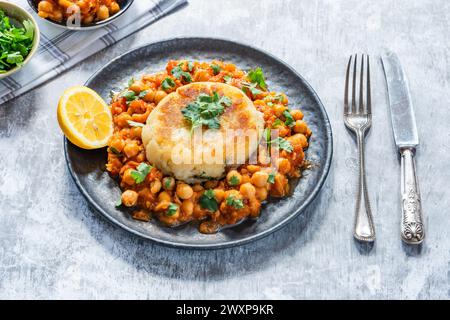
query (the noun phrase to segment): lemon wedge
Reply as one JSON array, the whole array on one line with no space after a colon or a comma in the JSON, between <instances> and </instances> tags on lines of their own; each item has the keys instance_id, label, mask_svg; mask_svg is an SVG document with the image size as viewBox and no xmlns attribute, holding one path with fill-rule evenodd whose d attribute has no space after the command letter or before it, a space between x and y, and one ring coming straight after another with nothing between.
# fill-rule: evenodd
<instances>
[{"instance_id":1,"label":"lemon wedge","mask_svg":"<svg viewBox=\"0 0 450 320\"><path fill-rule=\"evenodd\" d=\"M60 127L65 135L72 143L81 148L86 149L98 149L106 146L110 137L113 133L113 121L111 112L109 107L103 99L94 91L88 87L80 86L76 86L65 90L58 103L57 116Z\"/></svg>"}]
</instances>

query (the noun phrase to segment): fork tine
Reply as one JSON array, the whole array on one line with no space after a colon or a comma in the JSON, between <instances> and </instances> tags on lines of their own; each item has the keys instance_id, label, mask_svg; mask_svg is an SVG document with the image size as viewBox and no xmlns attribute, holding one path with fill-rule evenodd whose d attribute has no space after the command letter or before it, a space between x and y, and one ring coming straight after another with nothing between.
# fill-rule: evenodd
<instances>
[{"instance_id":1,"label":"fork tine","mask_svg":"<svg viewBox=\"0 0 450 320\"><path fill-rule=\"evenodd\" d=\"M354 65L353 73L352 92L352 109L354 113L358 113L358 111L356 107L356 85L357 59L357 54L355 54Z\"/></svg>"},{"instance_id":2,"label":"fork tine","mask_svg":"<svg viewBox=\"0 0 450 320\"><path fill-rule=\"evenodd\" d=\"M364 101L363 90L364 68L364 54L362 54L361 62L360 75L360 84L359 107L359 114L363 114L364 112Z\"/></svg>"},{"instance_id":3,"label":"fork tine","mask_svg":"<svg viewBox=\"0 0 450 320\"><path fill-rule=\"evenodd\" d=\"M348 91L349 77L351 64L352 58L352 54L349 59L347 67L345 84L344 106L344 115L348 114L350 113L348 101Z\"/></svg>"},{"instance_id":4,"label":"fork tine","mask_svg":"<svg viewBox=\"0 0 450 320\"><path fill-rule=\"evenodd\" d=\"M369 55L367 55L367 94L366 98L367 112L370 116L372 114L371 105L371 95L370 76L370 66Z\"/></svg>"}]
</instances>

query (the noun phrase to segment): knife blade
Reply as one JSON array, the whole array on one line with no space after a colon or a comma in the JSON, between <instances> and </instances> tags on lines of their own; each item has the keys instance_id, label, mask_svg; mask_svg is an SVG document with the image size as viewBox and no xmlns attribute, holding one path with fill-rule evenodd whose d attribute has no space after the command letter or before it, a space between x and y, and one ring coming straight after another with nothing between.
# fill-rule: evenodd
<instances>
[{"instance_id":1,"label":"knife blade","mask_svg":"<svg viewBox=\"0 0 450 320\"><path fill-rule=\"evenodd\" d=\"M387 85L392 124L395 142L401 155L401 192L402 210L401 233L402 240L409 244L420 244L424 239L425 235L423 223L420 192L417 179L415 162L414 158L416 149L419 144L419 140L410 92L407 79L397 55L393 52L386 52L381 58Z\"/></svg>"},{"instance_id":2,"label":"knife blade","mask_svg":"<svg viewBox=\"0 0 450 320\"><path fill-rule=\"evenodd\" d=\"M393 52L389 52L382 55L382 63L388 88L388 94L389 98L392 124L395 142L398 148L402 148L406 147L415 148L419 145L419 140L417 131L416 122L407 79L397 55Z\"/></svg>"}]
</instances>

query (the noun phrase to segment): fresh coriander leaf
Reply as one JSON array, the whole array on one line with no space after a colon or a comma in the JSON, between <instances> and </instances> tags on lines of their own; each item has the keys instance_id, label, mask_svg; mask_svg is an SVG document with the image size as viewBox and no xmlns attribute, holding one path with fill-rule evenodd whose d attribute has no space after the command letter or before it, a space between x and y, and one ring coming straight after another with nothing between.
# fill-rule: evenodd
<instances>
[{"instance_id":1,"label":"fresh coriander leaf","mask_svg":"<svg viewBox=\"0 0 450 320\"><path fill-rule=\"evenodd\" d=\"M191 132L196 128L204 125L212 129L216 129L220 128L220 124L219 119L220 115L225 111L225 107L229 107L232 103L231 99L225 96L221 96L215 91L212 96L205 94L200 94L196 99L196 100L188 104L182 111L183 117L191 123Z\"/></svg>"},{"instance_id":2,"label":"fresh coriander leaf","mask_svg":"<svg viewBox=\"0 0 450 320\"><path fill-rule=\"evenodd\" d=\"M183 70L180 65L176 67L174 67L171 72L174 77L180 80L183 80L189 83L192 82L192 78L190 74L187 72L183 71Z\"/></svg>"},{"instance_id":3,"label":"fresh coriander leaf","mask_svg":"<svg viewBox=\"0 0 450 320\"><path fill-rule=\"evenodd\" d=\"M273 105L273 103L269 101L270 102L265 103L268 105L266 106L272 107Z\"/></svg>"},{"instance_id":4,"label":"fresh coriander leaf","mask_svg":"<svg viewBox=\"0 0 450 320\"><path fill-rule=\"evenodd\" d=\"M6 58L7 63L12 64L21 65L24 60L24 58L21 54L20 52L15 52L7 55L7 60Z\"/></svg>"},{"instance_id":5,"label":"fresh coriander leaf","mask_svg":"<svg viewBox=\"0 0 450 320\"><path fill-rule=\"evenodd\" d=\"M232 186L240 185L239 184L240 182L238 177L234 175L230 178L229 184Z\"/></svg>"},{"instance_id":6,"label":"fresh coriander leaf","mask_svg":"<svg viewBox=\"0 0 450 320\"><path fill-rule=\"evenodd\" d=\"M129 86L130 88L131 84L132 86L135 81L134 77L133 79L132 77L128 82L128 88Z\"/></svg>"},{"instance_id":7,"label":"fresh coriander leaf","mask_svg":"<svg viewBox=\"0 0 450 320\"><path fill-rule=\"evenodd\" d=\"M109 149L111 152L119 156L120 156L123 154L119 151L115 148L116 147L111 146L110 145Z\"/></svg>"},{"instance_id":8,"label":"fresh coriander leaf","mask_svg":"<svg viewBox=\"0 0 450 320\"><path fill-rule=\"evenodd\" d=\"M233 77L229 75L225 75L223 78L225 82L225 83L229 84L231 82L232 78Z\"/></svg>"},{"instance_id":9,"label":"fresh coriander leaf","mask_svg":"<svg viewBox=\"0 0 450 320\"><path fill-rule=\"evenodd\" d=\"M127 120L127 123L132 127L144 127L144 124L142 123L136 122L131 120Z\"/></svg>"},{"instance_id":10,"label":"fresh coriander leaf","mask_svg":"<svg viewBox=\"0 0 450 320\"><path fill-rule=\"evenodd\" d=\"M261 90L257 88L257 84L255 83L242 82L242 88L245 93L247 89L249 91L250 91L252 95L257 95L262 93L262 91Z\"/></svg>"},{"instance_id":11,"label":"fresh coriander leaf","mask_svg":"<svg viewBox=\"0 0 450 320\"><path fill-rule=\"evenodd\" d=\"M138 96L139 100L140 99L144 98L147 94L149 92L146 90L144 90L140 92Z\"/></svg>"},{"instance_id":12,"label":"fresh coriander leaf","mask_svg":"<svg viewBox=\"0 0 450 320\"><path fill-rule=\"evenodd\" d=\"M116 207L118 207L122 206L122 198L120 197L115 204Z\"/></svg>"},{"instance_id":13,"label":"fresh coriander leaf","mask_svg":"<svg viewBox=\"0 0 450 320\"><path fill-rule=\"evenodd\" d=\"M268 89L267 88L267 85L266 85L264 73L260 67L257 68L249 71L247 77L250 81L251 83L255 83L261 88L264 90Z\"/></svg>"},{"instance_id":14,"label":"fresh coriander leaf","mask_svg":"<svg viewBox=\"0 0 450 320\"><path fill-rule=\"evenodd\" d=\"M194 68L194 63L190 61L188 63L188 68L189 72L192 72Z\"/></svg>"},{"instance_id":15,"label":"fresh coriander leaf","mask_svg":"<svg viewBox=\"0 0 450 320\"><path fill-rule=\"evenodd\" d=\"M199 203L202 208L208 210L212 212L214 212L218 210L218 204L216 199L214 190L210 189L208 189L203 193L199 199Z\"/></svg>"},{"instance_id":16,"label":"fresh coriander leaf","mask_svg":"<svg viewBox=\"0 0 450 320\"><path fill-rule=\"evenodd\" d=\"M145 163L141 163L137 168L137 170L135 170L131 171L131 175L137 184L139 184L143 182L153 167Z\"/></svg>"},{"instance_id":17,"label":"fresh coriander leaf","mask_svg":"<svg viewBox=\"0 0 450 320\"><path fill-rule=\"evenodd\" d=\"M26 20L22 22L25 29L25 33L24 36L30 39L33 39L34 35L34 26L31 21L27 20Z\"/></svg>"},{"instance_id":18,"label":"fresh coriander leaf","mask_svg":"<svg viewBox=\"0 0 450 320\"><path fill-rule=\"evenodd\" d=\"M167 78L164 79L161 85L163 90L166 91L167 91L175 87L176 85L173 79L167 77Z\"/></svg>"},{"instance_id":19,"label":"fresh coriander leaf","mask_svg":"<svg viewBox=\"0 0 450 320\"><path fill-rule=\"evenodd\" d=\"M277 118L274 122L272 126L273 127L275 127L283 124L283 122L279 119Z\"/></svg>"},{"instance_id":20,"label":"fresh coriander leaf","mask_svg":"<svg viewBox=\"0 0 450 320\"><path fill-rule=\"evenodd\" d=\"M286 151L290 153L293 151L293 147L291 143L287 140L283 138L279 137L276 139L271 141L271 145L275 145L279 147L278 148Z\"/></svg>"},{"instance_id":21,"label":"fresh coriander leaf","mask_svg":"<svg viewBox=\"0 0 450 320\"><path fill-rule=\"evenodd\" d=\"M211 64L211 66L210 66L212 69L213 70L213 74L216 75L220 73L221 69L221 68L219 65L215 64Z\"/></svg>"},{"instance_id":22,"label":"fresh coriander leaf","mask_svg":"<svg viewBox=\"0 0 450 320\"><path fill-rule=\"evenodd\" d=\"M281 101L282 103L284 99L284 95L280 93L281 94L278 94L272 97L272 101L277 101L281 103Z\"/></svg>"},{"instance_id":23,"label":"fresh coriander leaf","mask_svg":"<svg viewBox=\"0 0 450 320\"><path fill-rule=\"evenodd\" d=\"M166 189L169 189L172 183L171 179L166 179L165 183L164 184Z\"/></svg>"},{"instance_id":24,"label":"fresh coriander leaf","mask_svg":"<svg viewBox=\"0 0 450 320\"><path fill-rule=\"evenodd\" d=\"M123 97L128 101L132 101L136 99L136 95L134 91L128 90L126 91L122 94L122 98Z\"/></svg>"},{"instance_id":25,"label":"fresh coriander leaf","mask_svg":"<svg viewBox=\"0 0 450 320\"><path fill-rule=\"evenodd\" d=\"M177 204L171 203L170 203L166 212L166 215L169 216L173 216L177 213L178 209L179 208Z\"/></svg>"},{"instance_id":26,"label":"fresh coriander leaf","mask_svg":"<svg viewBox=\"0 0 450 320\"><path fill-rule=\"evenodd\" d=\"M274 172L270 172L268 178L267 183L272 184L274 184L275 180L275 174Z\"/></svg>"},{"instance_id":27,"label":"fresh coriander leaf","mask_svg":"<svg viewBox=\"0 0 450 320\"><path fill-rule=\"evenodd\" d=\"M244 206L243 200L242 199L238 199L233 196L230 196L226 198L226 204L229 206L231 206L237 209L242 209Z\"/></svg>"},{"instance_id":28,"label":"fresh coriander leaf","mask_svg":"<svg viewBox=\"0 0 450 320\"><path fill-rule=\"evenodd\" d=\"M295 121L290 112L288 111L290 110L285 110L283 113L283 114L286 119L285 124L290 127L294 126L295 125Z\"/></svg>"}]
</instances>

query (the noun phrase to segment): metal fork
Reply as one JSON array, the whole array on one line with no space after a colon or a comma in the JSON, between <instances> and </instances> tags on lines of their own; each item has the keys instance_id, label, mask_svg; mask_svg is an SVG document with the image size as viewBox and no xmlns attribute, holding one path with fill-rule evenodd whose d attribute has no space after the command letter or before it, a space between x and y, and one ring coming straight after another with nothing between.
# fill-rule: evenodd
<instances>
[{"instance_id":1,"label":"metal fork","mask_svg":"<svg viewBox=\"0 0 450 320\"><path fill-rule=\"evenodd\" d=\"M359 91L359 103L356 102L357 68L357 64L358 58L356 54L350 57L346 73L344 107L344 121L347 128L356 135L359 159L359 179L355 213L354 233L354 237L360 241L371 242L375 240L375 232L367 188L365 169L365 137L371 126L372 121L370 75L370 63L368 55L362 55L360 68ZM350 71L353 64L351 104L349 104L348 98ZM366 78L366 91L364 100L364 78ZM366 77L364 67L366 64Z\"/></svg>"}]
</instances>

